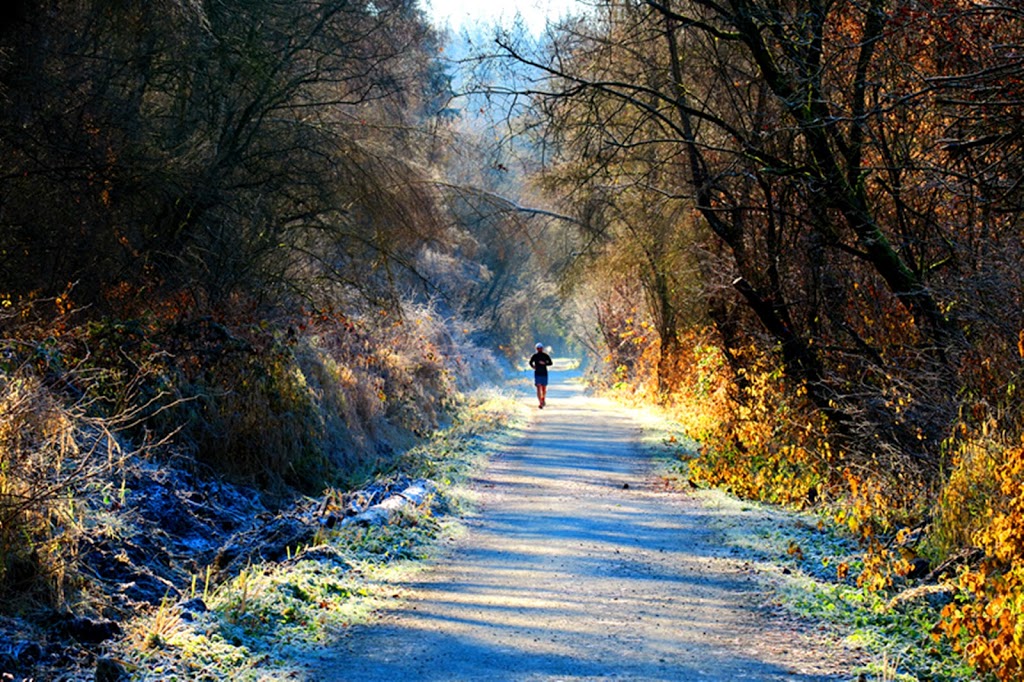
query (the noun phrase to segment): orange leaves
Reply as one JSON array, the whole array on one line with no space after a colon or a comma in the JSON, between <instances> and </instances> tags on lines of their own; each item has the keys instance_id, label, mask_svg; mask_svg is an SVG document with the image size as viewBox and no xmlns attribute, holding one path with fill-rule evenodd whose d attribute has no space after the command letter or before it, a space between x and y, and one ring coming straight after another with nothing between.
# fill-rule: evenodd
<instances>
[{"instance_id":1,"label":"orange leaves","mask_svg":"<svg viewBox=\"0 0 1024 682\"><path fill-rule=\"evenodd\" d=\"M1019 680L1024 673L1024 574L1020 567L1003 574L995 573L990 575L991 566L984 564L976 570L965 573L960 580L960 588L974 597L965 604L949 604L943 610L941 620L932 633L935 638L945 637L950 640L972 665L1002 681Z\"/></svg>"},{"instance_id":2,"label":"orange leaves","mask_svg":"<svg viewBox=\"0 0 1024 682\"><path fill-rule=\"evenodd\" d=\"M892 586L897 560L891 551L873 538L869 543L868 548L863 557L863 568L857 579L857 585L872 591L879 591Z\"/></svg>"},{"instance_id":3,"label":"orange leaves","mask_svg":"<svg viewBox=\"0 0 1024 682\"><path fill-rule=\"evenodd\" d=\"M64 316L70 313L74 307L71 297L71 292L74 287L74 283L68 283L64 292L55 297L54 302L57 313L60 316Z\"/></svg>"},{"instance_id":4,"label":"orange leaves","mask_svg":"<svg viewBox=\"0 0 1024 682\"><path fill-rule=\"evenodd\" d=\"M688 350L689 356L678 365L689 370L689 379L682 383L691 387L689 399L677 398L675 406L681 422L691 435L702 442L702 456L690 465L691 477L697 482L726 488L738 496L802 508L816 497L826 474L818 435L811 429L798 427L799 420L794 418L804 399L801 391L790 388L773 360L750 347L737 351L746 359L742 389L737 389L728 367L717 350L695 342Z\"/></svg>"},{"instance_id":5,"label":"orange leaves","mask_svg":"<svg viewBox=\"0 0 1024 682\"><path fill-rule=\"evenodd\" d=\"M1024 448L1017 446L1004 451L1002 462L995 469L995 479L1003 499L996 499L990 524L976 535L975 540L985 550L987 554L1003 564L1007 564L1024 559Z\"/></svg>"},{"instance_id":6,"label":"orange leaves","mask_svg":"<svg viewBox=\"0 0 1024 682\"><path fill-rule=\"evenodd\" d=\"M1024 447L1016 445L1004 450L998 458L979 460L990 463L988 479L974 471L968 479L987 483L984 510L971 539L990 557L979 566L962 574L958 581L960 590L970 598L963 604L950 604L943 610L942 619L933 634L945 637L980 671L990 673L1000 680L1018 680L1024 673L1024 539ZM973 499L961 493L953 494L963 488L964 470L970 471L977 468L978 455L968 452L958 460L958 466L944 495L944 507Z\"/></svg>"},{"instance_id":7,"label":"orange leaves","mask_svg":"<svg viewBox=\"0 0 1024 682\"><path fill-rule=\"evenodd\" d=\"M866 469L856 472L847 466L842 472L842 478L846 485L846 499L842 507L835 515L835 520L846 527L854 534L864 540L873 539L881 533L890 531L892 524L890 518L901 513L908 500L904 499L908 493L901 493Z\"/></svg>"}]
</instances>

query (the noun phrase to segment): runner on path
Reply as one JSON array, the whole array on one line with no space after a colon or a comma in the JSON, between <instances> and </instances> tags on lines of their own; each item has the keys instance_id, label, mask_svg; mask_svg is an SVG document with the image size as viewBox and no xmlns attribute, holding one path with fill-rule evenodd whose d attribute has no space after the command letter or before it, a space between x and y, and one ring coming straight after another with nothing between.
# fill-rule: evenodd
<instances>
[{"instance_id":1,"label":"runner on path","mask_svg":"<svg viewBox=\"0 0 1024 682\"><path fill-rule=\"evenodd\" d=\"M725 543L727 529L750 521L739 503L728 507L667 489L639 441L642 413L584 394L580 384L562 383L558 372L549 387L559 409L535 420L473 479L479 497L475 513L466 518L466 532L441 549L429 570L407 570L396 584L394 606L368 624L347 628L336 644L316 648L305 661L309 668L304 680L320 682L802 682L846 682L857 676L849 671L862 664L859 651L778 609L757 575L779 575L754 556Z\"/></svg>"},{"instance_id":2,"label":"runner on path","mask_svg":"<svg viewBox=\"0 0 1024 682\"><path fill-rule=\"evenodd\" d=\"M548 379L548 373L547 368L554 363L550 356L544 352L544 347L542 343L537 343L535 347L536 351L529 361L530 367L534 369L536 390L539 403L539 408L544 409L546 402L546 398Z\"/></svg>"}]
</instances>

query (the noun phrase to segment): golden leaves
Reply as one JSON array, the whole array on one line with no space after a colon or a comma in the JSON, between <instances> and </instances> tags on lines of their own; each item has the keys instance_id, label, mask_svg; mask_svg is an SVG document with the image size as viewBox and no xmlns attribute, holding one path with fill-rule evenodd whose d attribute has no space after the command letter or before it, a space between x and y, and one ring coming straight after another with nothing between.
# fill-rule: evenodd
<instances>
[{"instance_id":1,"label":"golden leaves","mask_svg":"<svg viewBox=\"0 0 1024 682\"><path fill-rule=\"evenodd\" d=\"M945 637L980 671L991 673L996 679L1004 681L1021 679L1024 674L1024 531L1024 448L1017 446L1005 449L991 473L994 485L989 488L990 510L980 529L974 533L973 539L990 557L978 567L964 572L959 576L958 587L968 598L967 602L950 604L942 611L942 619L933 632L934 638ZM969 498L946 494L945 505L955 504ZM958 469L965 465L961 460Z\"/></svg>"}]
</instances>

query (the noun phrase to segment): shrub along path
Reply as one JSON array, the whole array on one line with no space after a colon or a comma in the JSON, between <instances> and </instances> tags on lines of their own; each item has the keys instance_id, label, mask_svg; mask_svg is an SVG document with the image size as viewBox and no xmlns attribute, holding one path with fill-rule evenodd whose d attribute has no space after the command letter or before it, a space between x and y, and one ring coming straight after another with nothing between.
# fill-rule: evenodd
<instances>
[{"instance_id":1,"label":"shrub along path","mask_svg":"<svg viewBox=\"0 0 1024 682\"><path fill-rule=\"evenodd\" d=\"M480 497L479 509L456 548L437 565L409 578L407 603L371 625L359 627L312 664L311 678L322 681L621 679L668 680L814 680L849 679L849 652L832 649L824 637L808 626L772 615L763 592L741 563L721 549L715 515L724 512L703 507L696 499L665 490L638 445L640 431L635 414L609 402L585 397L569 384L554 384L547 409L537 411L522 441L494 460L474 485Z\"/></svg>"}]
</instances>

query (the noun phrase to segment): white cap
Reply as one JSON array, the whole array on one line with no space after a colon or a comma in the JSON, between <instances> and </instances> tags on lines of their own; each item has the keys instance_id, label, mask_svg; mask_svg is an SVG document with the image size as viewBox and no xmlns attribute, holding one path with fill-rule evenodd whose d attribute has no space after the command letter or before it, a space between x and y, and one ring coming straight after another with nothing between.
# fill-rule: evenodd
<instances>
[{"instance_id":1,"label":"white cap","mask_svg":"<svg viewBox=\"0 0 1024 682\"><path fill-rule=\"evenodd\" d=\"M541 343L537 343L535 347L538 349L543 349L544 347L545 346Z\"/></svg>"}]
</instances>

